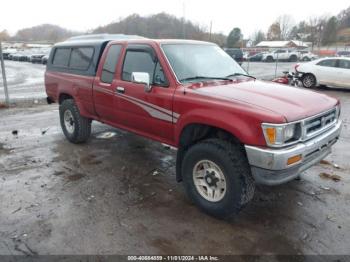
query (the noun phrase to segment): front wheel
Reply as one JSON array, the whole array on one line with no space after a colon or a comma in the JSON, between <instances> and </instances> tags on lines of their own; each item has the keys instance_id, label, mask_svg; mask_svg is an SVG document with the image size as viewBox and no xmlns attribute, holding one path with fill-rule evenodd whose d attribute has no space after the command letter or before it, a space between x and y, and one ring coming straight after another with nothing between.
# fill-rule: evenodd
<instances>
[{"instance_id":1,"label":"front wheel","mask_svg":"<svg viewBox=\"0 0 350 262\"><path fill-rule=\"evenodd\" d=\"M255 186L244 150L240 145L236 145L229 142L217 139L209 139L198 143L191 147L186 153L183 160L182 171L186 192L196 205L205 212L211 215L219 217L226 217L233 214L236 214L253 198Z\"/></svg>"},{"instance_id":2,"label":"front wheel","mask_svg":"<svg viewBox=\"0 0 350 262\"><path fill-rule=\"evenodd\" d=\"M301 83L302 81L303 86L306 88L311 88L315 86L316 84L316 79L314 75L310 74L305 74L302 78Z\"/></svg>"},{"instance_id":3,"label":"front wheel","mask_svg":"<svg viewBox=\"0 0 350 262\"><path fill-rule=\"evenodd\" d=\"M64 134L69 141L76 144L85 142L89 139L91 131L91 120L80 115L80 112L73 99L68 99L63 101L59 108L61 128L62 128Z\"/></svg>"}]
</instances>

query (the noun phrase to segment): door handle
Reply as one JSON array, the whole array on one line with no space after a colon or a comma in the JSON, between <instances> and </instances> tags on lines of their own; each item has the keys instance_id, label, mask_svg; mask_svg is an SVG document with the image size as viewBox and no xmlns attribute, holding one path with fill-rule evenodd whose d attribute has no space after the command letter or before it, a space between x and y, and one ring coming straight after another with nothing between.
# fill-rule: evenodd
<instances>
[{"instance_id":1,"label":"door handle","mask_svg":"<svg viewBox=\"0 0 350 262\"><path fill-rule=\"evenodd\" d=\"M116 92L119 93L123 93L121 94L125 93L125 88L124 87L120 87L120 86L116 88Z\"/></svg>"}]
</instances>

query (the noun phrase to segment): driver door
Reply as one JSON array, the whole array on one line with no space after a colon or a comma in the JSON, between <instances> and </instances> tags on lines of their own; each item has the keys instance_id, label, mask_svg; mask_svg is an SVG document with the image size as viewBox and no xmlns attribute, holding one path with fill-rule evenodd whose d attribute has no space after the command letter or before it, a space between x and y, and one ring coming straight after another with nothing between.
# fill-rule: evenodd
<instances>
[{"instance_id":1,"label":"driver door","mask_svg":"<svg viewBox=\"0 0 350 262\"><path fill-rule=\"evenodd\" d=\"M121 120L123 125L128 128L144 135L156 138L162 138L170 141L173 140L173 96L175 89L169 86L162 64L158 59L155 51L150 45L142 44L132 44L127 47L124 56L124 62L122 66L121 75L116 84L116 97ZM135 72L149 73L150 78L151 89L146 92L144 84L136 83L132 82L131 75Z\"/></svg>"}]
</instances>

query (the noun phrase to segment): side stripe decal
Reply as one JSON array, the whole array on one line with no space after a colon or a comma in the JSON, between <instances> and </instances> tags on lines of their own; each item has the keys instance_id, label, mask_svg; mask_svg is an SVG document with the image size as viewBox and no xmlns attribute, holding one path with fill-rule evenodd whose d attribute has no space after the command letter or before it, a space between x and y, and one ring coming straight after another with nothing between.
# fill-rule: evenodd
<instances>
[{"instance_id":1,"label":"side stripe decal","mask_svg":"<svg viewBox=\"0 0 350 262\"><path fill-rule=\"evenodd\" d=\"M156 118L170 122L172 122L172 118L171 116L153 108L146 105L140 103L128 98L128 97L123 96L123 100L124 99L136 105L137 105L143 109L153 117Z\"/></svg>"},{"instance_id":2,"label":"side stripe decal","mask_svg":"<svg viewBox=\"0 0 350 262\"><path fill-rule=\"evenodd\" d=\"M134 104L139 106L151 115L152 117L160 119L165 121L172 122L176 123L178 119L180 116L179 114L166 109L158 106L133 97L128 96L123 94L118 94L118 96Z\"/></svg>"},{"instance_id":3,"label":"side stripe decal","mask_svg":"<svg viewBox=\"0 0 350 262\"><path fill-rule=\"evenodd\" d=\"M98 88L97 87L98 91L113 95L115 95L132 103L140 107L152 116L152 117L166 121L177 123L179 116L180 118L180 114L158 106L154 104L146 102L146 101L135 98L121 93L115 94L111 91L107 89L102 88Z\"/></svg>"}]
</instances>

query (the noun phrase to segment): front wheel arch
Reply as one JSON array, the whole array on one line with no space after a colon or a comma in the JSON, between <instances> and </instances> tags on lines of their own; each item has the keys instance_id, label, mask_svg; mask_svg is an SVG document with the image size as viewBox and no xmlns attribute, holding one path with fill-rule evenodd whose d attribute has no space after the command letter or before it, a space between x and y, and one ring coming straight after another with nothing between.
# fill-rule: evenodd
<instances>
[{"instance_id":1,"label":"front wheel arch","mask_svg":"<svg viewBox=\"0 0 350 262\"><path fill-rule=\"evenodd\" d=\"M182 182L182 166L183 158L188 149L193 145L203 140L210 138L216 138L233 143L237 144L241 144L240 140L230 132L224 129L204 124L197 124L193 123L187 125L182 129L179 140L179 144L177 152L176 171L176 178L177 182Z\"/></svg>"}]
</instances>

